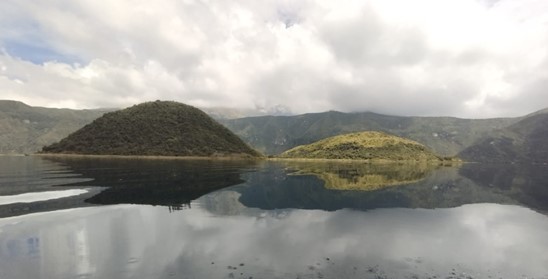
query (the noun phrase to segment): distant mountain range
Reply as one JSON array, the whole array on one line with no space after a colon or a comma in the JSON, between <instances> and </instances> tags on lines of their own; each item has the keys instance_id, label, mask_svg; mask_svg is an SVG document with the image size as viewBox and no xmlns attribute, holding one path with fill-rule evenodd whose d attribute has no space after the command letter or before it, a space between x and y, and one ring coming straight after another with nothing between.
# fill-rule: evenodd
<instances>
[{"instance_id":1,"label":"distant mountain range","mask_svg":"<svg viewBox=\"0 0 548 279\"><path fill-rule=\"evenodd\" d=\"M99 117L109 110L108 109L88 110L54 109L52 108L32 107L20 102L5 100L0 100L0 154L7 154L14 153L18 154L29 153L33 153L39 150L44 146L56 142Z\"/></svg>"},{"instance_id":2,"label":"distant mountain range","mask_svg":"<svg viewBox=\"0 0 548 279\"><path fill-rule=\"evenodd\" d=\"M267 154L278 154L293 147L314 142L327 137L348 133L362 131L379 131L414 140L431 148L434 152L443 156L454 156L480 139L489 135L495 130L505 128L517 122L522 118L470 119L463 119L451 117L407 117L383 115L369 112L359 113L345 113L333 111L308 114L293 116L274 116L254 117L226 120L221 120L222 123L258 150Z\"/></svg>"},{"instance_id":3,"label":"distant mountain range","mask_svg":"<svg viewBox=\"0 0 548 279\"><path fill-rule=\"evenodd\" d=\"M525 118L503 129L493 131L488 136L481 139L474 144L461 151L458 156L467 161L490 162L519 162L548 163L548 114L546 110L541 113L536 113Z\"/></svg>"},{"instance_id":4,"label":"distant mountain range","mask_svg":"<svg viewBox=\"0 0 548 279\"><path fill-rule=\"evenodd\" d=\"M414 140L429 147L436 153L443 156L458 156L467 161L490 162L548 162L548 108L526 116L513 118L473 119L463 119L451 117L406 117L383 115L369 112L359 113L344 113L334 111L293 116L269 116L224 120L220 121L256 149L267 154L278 154L299 145L309 144L328 137L352 132L365 131L379 131Z\"/></svg>"},{"instance_id":5,"label":"distant mountain range","mask_svg":"<svg viewBox=\"0 0 548 279\"><path fill-rule=\"evenodd\" d=\"M233 119L221 119L220 122L254 148L268 155L279 154L298 145L308 144L329 137L347 133L363 131L379 131L414 140L430 148L436 153L443 156L457 156L470 161L529 161L548 162L548 108L526 116L513 118L475 119L465 119L450 117L407 117L383 115L369 112L357 113L345 113L333 111L290 116L264 116ZM105 113L105 110L81 110L54 109L31 107L19 102L11 101L0 101L0 153L29 153L38 151L43 146L57 141Z\"/></svg>"}]
</instances>

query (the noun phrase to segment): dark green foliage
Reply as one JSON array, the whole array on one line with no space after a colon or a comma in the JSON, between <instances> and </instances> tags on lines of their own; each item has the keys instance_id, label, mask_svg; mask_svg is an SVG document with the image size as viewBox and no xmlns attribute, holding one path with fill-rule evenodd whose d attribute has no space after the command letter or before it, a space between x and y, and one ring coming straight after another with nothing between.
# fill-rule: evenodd
<instances>
[{"instance_id":1,"label":"dark green foliage","mask_svg":"<svg viewBox=\"0 0 548 279\"><path fill-rule=\"evenodd\" d=\"M239 138L223 126L198 109L184 104L173 102L156 101L141 104L122 110L108 113L89 124L57 143L43 148L43 152L48 153L92 154L101 155L193 156L220 156L237 155L260 156L257 152L250 148Z\"/></svg>"}]
</instances>

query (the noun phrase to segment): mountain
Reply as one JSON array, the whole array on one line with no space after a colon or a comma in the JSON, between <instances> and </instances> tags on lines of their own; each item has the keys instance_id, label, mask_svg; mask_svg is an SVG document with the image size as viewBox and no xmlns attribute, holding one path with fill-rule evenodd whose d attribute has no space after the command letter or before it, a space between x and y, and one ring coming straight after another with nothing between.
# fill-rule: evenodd
<instances>
[{"instance_id":1,"label":"mountain","mask_svg":"<svg viewBox=\"0 0 548 279\"><path fill-rule=\"evenodd\" d=\"M14 154L33 153L39 150L45 145L51 144L66 136L94 120L109 110L79 110L32 107L20 102L5 100L0 100L0 154Z\"/></svg>"},{"instance_id":2,"label":"mountain","mask_svg":"<svg viewBox=\"0 0 548 279\"><path fill-rule=\"evenodd\" d=\"M311 144L298 146L282 153L279 157L286 158L303 158L326 159L343 159L384 160L397 161L406 160L421 161L440 160L440 158L434 154L425 146L414 141L380 132L366 131L368 132L362 132L346 134L327 138Z\"/></svg>"},{"instance_id":3,"label":"mountain","mask_svg":"<svg viewBox=\"0 0 548 279\"><path fill-rule=\"evenodd\" d=\"M291 116L267 116L226 119L228 117L237 117L244 114L237 112L210 111L212 116L222 118L220 122L254 148L267 154L277 154L299 145L308 144L332 136L348 133L368 130L379 131L414 140L425 145L441 156L453 156L458 154L468 160L486 161L488 156L499 159L490 161L531 160L531 156L541 158L534 160L541 161L547 156L542 155L544 134L543 121L548 108L523 117L490 119L462 119L450 117L407 117L383 115L369 112L357 113L345 113L332 111ZM38 151L43 146L57 142L110 110L78 110L32 107L16 101L0 101L0 153L32 153ZM527 137L528 141L524 146L521 142L523 137ZM522 152L530 152L524 156L515 155ZM538 150L540 153L526 150ZM493 140L495 146L490 145Z\"/></svg>"},{"instance_id":4,"label":"mountain","mask_svg":"<svg viewBox=\"0 0 548 279\"><path fill-rule=\"evenodd\" d=\"M478 140L488 135L494 130L506 127L520 120L520 118L472 119L463 119L451 117L407 117L383 115L369 112L359 113L345 113L333 111L319 113L314 113L292 116L274 116L254 117L226 120L221 120L222 123L249 144L258 150L266 154L279 154L295 146L307 144L332 136L354 132L365 131L380 131L402 137L411 139L427 146L436 153L445 156L453 156Z\"/></svg>"},{"instance_id":5,"label":"mountain","mask_svg":"<svg viewBox=\"0 0 548 279\"><path fill-rule=\"evenodd\" d=\"M548 111L544 110L530 115L518 122L503 129L497 130L468 147L459 153L459 157L468 161L483 162L520 162L543 163L548 163Z\"/></svg>"},{"instance_id":6,"label":"mountain","mask_svg":"<svg viewBox=\"0 0 548 279\"><path fill-rule=\"evenodd\" d=\"M259 153L249 147L239 138L226 128L214 120L201 110L181 103L162 101L156 101L139 104L123 110L107 113L59 142L43 148L44 153L96 154L101 155L135 155L186 156L259 156Z\"/></svg>"}]
</instances>

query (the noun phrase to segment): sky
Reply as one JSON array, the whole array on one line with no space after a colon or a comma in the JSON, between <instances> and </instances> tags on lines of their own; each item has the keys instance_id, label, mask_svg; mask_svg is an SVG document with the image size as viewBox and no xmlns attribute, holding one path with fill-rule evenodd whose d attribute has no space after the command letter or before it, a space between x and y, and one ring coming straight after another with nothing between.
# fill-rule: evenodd
<instances>
[{"instance_id":1,"label":"sky","mask_svg":"<svg viewBox=\"0 0 548 279\"><path fill-rule=\"evenodd\" d=\"M482 118L524 115L548 106L548 0L538 0L239 0L235 1L213 0L127 0L107 1L85 0L1 0L0 5L0 99L18 100L34 106L73 108L122 108L146 101L173 100L204 108L222 107L271 111L279 108L296 114L332 110L347 112L369 111L393 115L434 116L451 116L467 118Z\"/></svg>"}]
</instances>

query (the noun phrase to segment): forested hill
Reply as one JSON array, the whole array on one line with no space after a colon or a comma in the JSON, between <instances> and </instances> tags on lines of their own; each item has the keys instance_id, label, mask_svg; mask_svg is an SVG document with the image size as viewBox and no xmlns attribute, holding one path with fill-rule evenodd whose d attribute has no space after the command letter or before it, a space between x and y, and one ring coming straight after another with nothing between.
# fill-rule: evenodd
<instances>
[{"instance_id":1,"label":"forested hill","mask_svg":"<svg viewBox=\"0 0 548 279\"><path fill-rule=\"evenodd\" d=\"M259 153L248 146L237 136L197 108L176 102L157 101L136 105L126 109L108 113L65 138L59 142L42 148L44 153L94 154L101 155L138 155L181 156L259 156Z\"/></svg>"}]
</instances>

